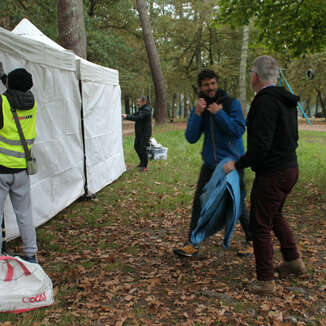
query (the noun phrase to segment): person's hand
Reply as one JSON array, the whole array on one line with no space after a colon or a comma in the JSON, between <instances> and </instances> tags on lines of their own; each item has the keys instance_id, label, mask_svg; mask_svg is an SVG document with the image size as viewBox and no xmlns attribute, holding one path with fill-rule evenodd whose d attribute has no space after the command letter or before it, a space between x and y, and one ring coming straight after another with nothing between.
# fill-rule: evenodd
<instances>
[{"instance_id":1,"label":"person's hand","mask_svg":"<svg viewBox=\"0 0 326 326\"><path fill-rule=\"evenodd\" d=\"M198 100L196 106L195 113L200 116L203 112L207 106L207 105L206 101L202 98L198 98L200 99Z\"/></svg>"},{"instance_id":2,"label":"person's hand","mask_svg":"<svg viewBox=\"0 0 326 326\"><path fill-rule=\"evenodd\" d=\"M125 119L127 116L127 114L122 114L122 118Z\"/></svg>"},{"instance_id":3,"label":"person's hand","mask_svg":"<svg viewBox=\"0 0 326 326\"><path fill-rule=\"evenodd\" d=\"M228 162L224 164L224 170L226 174L227 174L233 170L235 170L235 161L228 161Z\"/></svg>"},{"instance_id":4,"label":"person's hand","mask_svg":"<svg viewBox=\"0 0 326 326\"><path fill-rule=\"evenodd\" d=\"M210 113L214 115L215 114L219 111L223 109L223 105L221 104L219 104L213 103L209 105L207 109Z\"/></svg>"}]
</instances>

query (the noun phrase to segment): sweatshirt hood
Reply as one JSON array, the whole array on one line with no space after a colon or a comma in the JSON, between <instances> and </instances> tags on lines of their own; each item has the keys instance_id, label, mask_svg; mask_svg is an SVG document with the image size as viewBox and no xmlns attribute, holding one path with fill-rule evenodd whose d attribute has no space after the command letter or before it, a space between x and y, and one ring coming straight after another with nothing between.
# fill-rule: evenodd
<instances>
[{"instance_id":1,"label":"sweatshirt hood","mask_svg":"<svg viewBox=\"0 0 326 326\"><path fill-rule=\"evenodd\" d=\"M265 88L258 92L257 97L261 96L262 95L269 94L276 97L281 102L286 106L289 107L297 106L297 103L300 99L300 97L290 93L284 87L276 86L271 86Z\"/></svg>"},{"instance_id":2,"label":"sweatshirt hood","mask_svg":"<svg viewBox=\"0 0 326 326\"><path fill-rule=\"evenodd\" d=\"M34 106L35 101L34 96L31 91L24 92L12 89L7 89L7 90L4 94L7 98L11 106L19 110L29 110L33 108Z\"/></svg>"}]
</instances>

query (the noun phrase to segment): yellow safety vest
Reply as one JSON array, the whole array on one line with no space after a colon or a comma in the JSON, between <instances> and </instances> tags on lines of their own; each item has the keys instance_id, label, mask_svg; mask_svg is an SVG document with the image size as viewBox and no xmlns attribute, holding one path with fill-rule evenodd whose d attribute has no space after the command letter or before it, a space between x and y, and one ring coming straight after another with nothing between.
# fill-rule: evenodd
<instances>
[{"instance_id":1,"label":"yellow safety vest","mask_svg":"<svg viewBox=\"0 0 326 326\"><path fill-rule=\"evenodd\" d=\"M25 153L11 109L10 104L6 96L2 95L3 126L0 130L0 165L10 168L26 168L26 162ZM16 110L29 150L35 141L36 135L36 119L37 105L35 101L33 108L29 110L20 110L17 107Z\"/></svg>"}]
</instances>

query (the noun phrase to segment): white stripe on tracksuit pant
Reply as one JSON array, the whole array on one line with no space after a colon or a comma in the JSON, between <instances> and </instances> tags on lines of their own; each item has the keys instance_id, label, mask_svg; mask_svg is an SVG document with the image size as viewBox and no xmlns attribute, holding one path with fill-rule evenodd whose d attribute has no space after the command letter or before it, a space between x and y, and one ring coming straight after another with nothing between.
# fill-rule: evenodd
<instances>
[{"instance_id":1,"label":"white stripe on tracksuit pant","mask_svg":"<svg viewBox=\"0 0 326 326\"><path fill-rule=\"evenodd\" d=\"M17 173L7 174L0 174L0 224L2 224L4 205L7 195L9 194L16 217L20 233L24 246L24 256L31 256L35 255L37 251L36 234L35 228L33 223L32 212L30 188L30 180L26 170ZM0 231L0 247L2 247L2 235Z\"/></svg>"}]
</instances>

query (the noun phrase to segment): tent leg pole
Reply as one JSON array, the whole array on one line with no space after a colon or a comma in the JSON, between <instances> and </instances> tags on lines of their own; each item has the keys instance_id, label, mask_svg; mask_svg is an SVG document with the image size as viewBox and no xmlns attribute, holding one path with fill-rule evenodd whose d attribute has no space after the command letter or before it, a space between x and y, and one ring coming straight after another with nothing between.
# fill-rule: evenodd
<instances>
[{"instance_id":1,"label":"tent leg pole","mask_svg":"<svg viewBox=\"0 0 326 326\"><path fill-rule=\"evenodd\" d=\"M7 250L7 246L6 235L5 224L4 215L3 213L2 228L2 245L1 254L6 254Z\"/></svg>"},{"instance_id":2,"label":"tent leg pole","mask_svg":"<svg viewBox=\"0 0 326 326\"><path fill-rule=\"evenodd\" d=\"M81 97L81 130L82 134L83 154L83 165L85 181L84 186L84 194L81 198L81 200L92 200L96 198L96 194L89 194L88 187L87 171L86 156L85 134L84 123L84 115L83 106L82 87L82 83L80 79L79 81L79 89Z\"/></svg>"}]
</instances>

